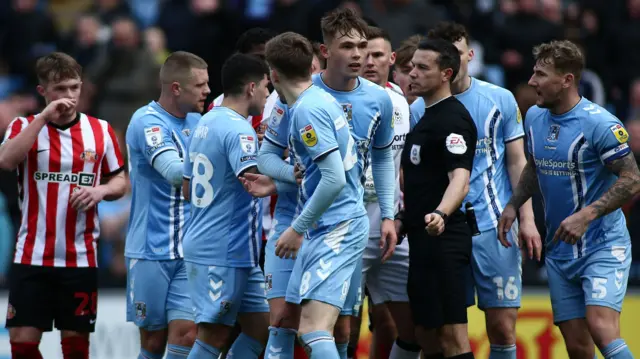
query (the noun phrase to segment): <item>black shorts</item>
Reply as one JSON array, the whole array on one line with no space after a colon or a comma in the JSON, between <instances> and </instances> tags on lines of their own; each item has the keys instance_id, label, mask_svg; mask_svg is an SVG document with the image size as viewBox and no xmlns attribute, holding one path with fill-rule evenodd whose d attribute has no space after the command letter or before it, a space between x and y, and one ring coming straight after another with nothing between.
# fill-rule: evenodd
<instances>
[{"instance_id":1,"label":"black shorts","mask_svg":"<svg viewBox=\"0 0 640 359\"><path fill-rule=\"evenodd\" d=\"M428 329L435 329L447 324L462 324L467 323L467 304L468 272L470 263L472 244L472 238L469 228L465 222L447 225L445 231L438 237L430 237L424 229L409 231L408 236L410 251L409 255L410 259L408 283L407 287L414 323Z\"/></svg>"},{"instance_id":2,"label":"black shorts","mask_svg":"<svg viewBox=\"0 0 640 359\"><path fill-rule=\"evenodd\" d=\"M55 329L87 333L94 332L97 314L97 281L98 272L97 268L69 268L32 266L13 263L9 276L9 301L7 313L6 327L34 327L44 331L51 331L55 321Z\"/></svg>"}]
</instances>

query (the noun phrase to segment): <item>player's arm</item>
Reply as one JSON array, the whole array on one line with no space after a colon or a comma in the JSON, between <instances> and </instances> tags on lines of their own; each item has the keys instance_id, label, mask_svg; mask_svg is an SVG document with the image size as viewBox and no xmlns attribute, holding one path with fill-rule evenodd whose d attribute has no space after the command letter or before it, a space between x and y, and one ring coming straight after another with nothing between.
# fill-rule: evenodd
<instances>
[{"instance_id":1,"label":"player's arm","mask_svg":"<svg viewBox=\"0 0 640 359\"><path fill-rule=\"evenodd\" d=\"M123 170L118 173L110 176L106 178L101 185L97 186L98 190L102 191L102 199L108 201L113 201L118 199L122 197L126 192L126 187L127 185L125 176Z\"/></svg>"},{"instance_id":2,"label":"player's arm","mask_svg":"<svg viewBox=\"0 0 640 359\"><path fill-rule=\"evenodd\" d=\"M393 220L395 215L394 200L396 182L395 171L395 166L392 149L392 145L394 136L393 119L393 105L391 99L388 94L384 90L384 96L381 96L381 122L374 135L374 141L371 156L372 173L376 192L381 211L382 220L386 219Z\"/></svg>"},{"instance_id":3,"label":"player's arm","mask_svg":"<svg viewBox=\"0 0 640 359\"><path fill-rule=\"evenodd\" d=\"M184 163L182 159L179 155L170 130L163 121L152 114L148 114L143 117L134 125L129 128L128 131L135 131L132 136L136 144L133 148L138 148L151 166L168 182L175 187L180 187L182 184Z\"/></svg>"},{"instance_id":4,"label":"player's arm","mask_svg":"<svg viewBox=\"0 0 640 359\"><path fill-rule=\"evenodd\" d=\"M193 162L190 153L190 149L191 148L187 147L185 153L184 158L182 178L182 194L186 201L190 201L190 180L192 176Z\"/></svg>"},{"instance_id":5,"label":"player's arm","mask_svg":"<svg viewBox=\"0 0 640 359\"><path fill-rule=\"evenodd\" d=\"M257 165L260 172L276 180L289 182L295 185L294 166L284 161L283 159L286 148L274 142L267 135L261 146L257 158Z\"/></svg>"},{"instance_id":6,"label":"player's arm","mask_svg":"<svg viewBox=\"0 0 640 359\"><path fill-rule=\"evenodd\" d=\"M595 129L593 141L594 146L599 153L600 158L608 169L619 177L617 181L597 200L585 208L588 212L590 221L606 215L621 207L627 202L640 192L640 173L634 156L628 144L628 134L621 124L602 121Z\"/></svg>"}]
</instances>

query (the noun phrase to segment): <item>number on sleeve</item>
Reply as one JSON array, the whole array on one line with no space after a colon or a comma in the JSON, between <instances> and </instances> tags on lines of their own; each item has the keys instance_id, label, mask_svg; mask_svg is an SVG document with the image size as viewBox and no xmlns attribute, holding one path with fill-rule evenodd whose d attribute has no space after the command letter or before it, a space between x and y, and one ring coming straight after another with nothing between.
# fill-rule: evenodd
<instances>
[{"instance_id":1,"label":"number on sleeve","mask_svg":"<svg viewBox=\"0 0 640 359\"><path fill-rule=\"evenodd\" d=\"M194 153L193 156L194 159L193 164L193 171L191 181L191 197L193 205L199 208L204 208L208 206L213 202L214 194L214 190L210 182L214 173L214 169L212 164L208 158L204 154ZM198 196L196 190L197 186L201 186L203 190L202 196ZM201 174L199 169L201 164L205 172Z\"/></svg>"},{"instance_id":2,"label":"number on sleeve","mask_svg":"<svg viewBox=\"0 0 640 359\"><path fill-rule=\"evenodd\" d=\"M607 278L593 278L592 283L592 298L595 299L601 299L605 298L607 294L607 290L606 286L607 282Z\"/></svg>"}]
</instances>

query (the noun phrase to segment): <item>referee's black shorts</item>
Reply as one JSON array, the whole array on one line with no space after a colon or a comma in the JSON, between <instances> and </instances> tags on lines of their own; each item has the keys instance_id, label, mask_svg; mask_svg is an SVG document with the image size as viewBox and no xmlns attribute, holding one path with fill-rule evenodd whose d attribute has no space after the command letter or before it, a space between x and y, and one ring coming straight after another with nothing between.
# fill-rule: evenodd
<instances>
[{"instance_id":1,"label":"referee's black shorts","mask_svg":"<svg viewBox=\"0 0 640 359\"><path fill-rule=\"evenodd\" d=\"M440 236L434 237L428 235L425 229L412 230L408 232L410 265L409 266L408 292L414 323L426 329L436 329L448 324L462 324L467 323L467 307L468 275L472 246L472 236L466 222L449 223L445 230Z\"/></svg>"}]
</instances>

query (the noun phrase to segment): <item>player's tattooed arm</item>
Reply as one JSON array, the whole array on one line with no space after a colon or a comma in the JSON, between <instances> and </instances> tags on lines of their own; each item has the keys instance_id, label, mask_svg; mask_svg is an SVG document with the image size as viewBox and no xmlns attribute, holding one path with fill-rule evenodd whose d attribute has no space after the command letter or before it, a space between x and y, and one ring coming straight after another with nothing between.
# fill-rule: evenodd
<instances>
[{"instance_id":1,"label":"player's tattooed arm","mask_svg":"<svg viewBox=\"0 0 640 359\"><path fill-rule=\"evenodd\" d=\"M514 190L511 198L509 202L517 209L518 209L532 197L535 192L539 189L538 180L536 172L536 168L534 160L532 156L528 154L527 158L527 162L522 171L520 177L517 187Z\"/></svg>"},{"instance_id":2,"label":"player's tattooed arm","mask_svg":"<svg viewBox=\"0 0 640 359\"><path fill-rule=\"evenodd\" d=\"M613 161L607 165L607 168L618 176L618 180L614 183L604 195L587 207L593 220L608 214L621 207L627 202L640 192L640 173L633 153L629 153L628 155Z\"/></svg>"}]
</instances>

